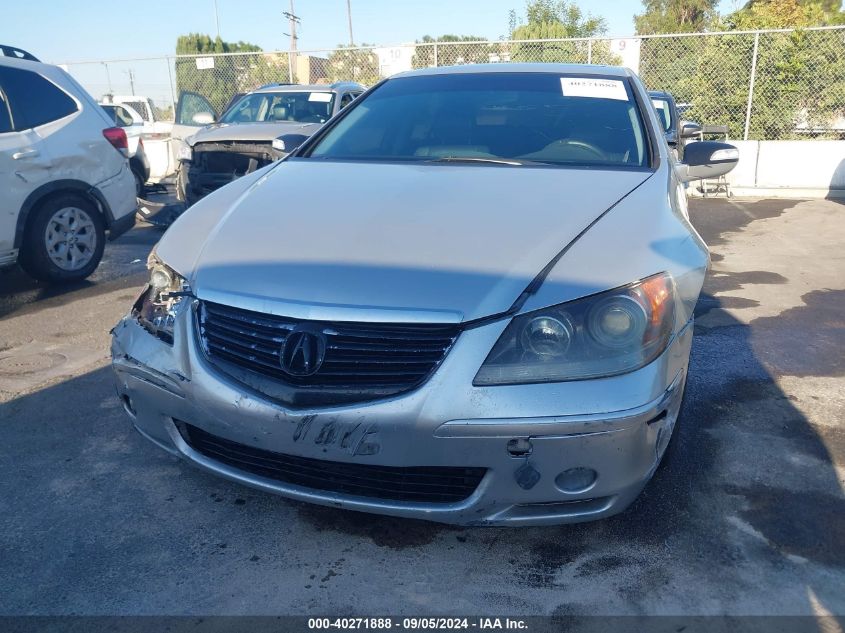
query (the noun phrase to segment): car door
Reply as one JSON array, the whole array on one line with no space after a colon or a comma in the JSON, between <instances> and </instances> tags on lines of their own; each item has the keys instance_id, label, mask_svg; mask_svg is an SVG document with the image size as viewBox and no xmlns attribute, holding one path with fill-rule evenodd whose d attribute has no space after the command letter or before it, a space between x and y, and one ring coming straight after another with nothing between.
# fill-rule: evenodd
<instances>
[{"instance_id":1,"label":"car door","mask_svg":"<svg viewBox=\"0 0 845 633\"><path fill-rule=\"evenodd\" d=\"M34 129L27 122L24 110L25 105L11 96L13 85L18 83L19 73L30 73L27 71L0 66L0 193L0 262L13 248L18 216L25 199L36 189L50 180L50 157L45 139Z\"/></svg>"},{"instance_id":2,"label":"car door","mask_svg":"<svg viewBox=\"0 0 845 633\"><path fill-rule=\"evenodd\" d=\"M195 92L185 91L180 93L175 112L175 117L171 135L171 156L175 166L186 138L192 135L202 127L218 119L216 111L207 98ZM204 117L201 115L209 115Z\"/></svg>"}]
</instances>

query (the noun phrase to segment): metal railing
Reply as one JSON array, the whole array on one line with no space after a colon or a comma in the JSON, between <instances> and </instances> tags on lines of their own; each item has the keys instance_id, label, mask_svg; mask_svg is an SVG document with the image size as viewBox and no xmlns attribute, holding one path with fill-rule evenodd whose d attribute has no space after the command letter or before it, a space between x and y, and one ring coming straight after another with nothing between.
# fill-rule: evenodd
<instances>
[{"instance_id":1,"label":"metal railing","mask_svg":"<svg viewBox=\"0 0 845 633\"><path fill-rule=\"evenodd\" d=\"M845 138L845 27L823 27L799 30L734 31L606 38L440 42L288 52L205 54L72 62L63 64L96 98L106 93L143 95L151 98L161 118L171 118L179 93L185 91L200 93L220 112L233 95L272 82L322 83L353 81L369 85L398 72L418 68L464 64L514 62L557 62L626 65L637 71L649 88L671 91L684 111L683 116L707 124L728 126L730 139Z\"/></svg>"}]
</instances>

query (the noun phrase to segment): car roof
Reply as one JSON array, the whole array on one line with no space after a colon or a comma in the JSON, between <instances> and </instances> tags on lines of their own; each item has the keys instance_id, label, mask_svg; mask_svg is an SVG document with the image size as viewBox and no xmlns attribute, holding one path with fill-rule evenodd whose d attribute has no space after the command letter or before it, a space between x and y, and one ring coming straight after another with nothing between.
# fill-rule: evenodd
<instances>
[{"instance_id":1,"label":"car roof","mask_svg":"<svg viewBox=\"0 0 845 633\"><path fill-rule=\"evenodd\" d=\"M250 92L253 93L258 93L295 92L302 92L306 91L313 92L335 92L343 90L364 90L364 86L360 84L352 82L336 82L331 84L268 84Z\"/></svg>"},{"instance_id":2,"label":"car roof","mask_svg":"<svg viewBox=\"0 0 845 633\"><path fill-rule=\"evenodd\" d=\"M394 75L389 79L416 76L462 74L499 73L542 73L598 75L622 78L632 77L634 73L626 67L591 64L537 63L486 63L484 64L472 64L429 68L407 71Z\"/></svg>"},{"instance_id":3,"label":"car roof","mask_svg":"<svg viewBox=\"0 0 845 633\"><path fill-rule=\"evenodd\" d=\"M675 100L674 99L671 93L665 91L655 90L648 91L649 96L656 98L662 98L671 100Z\"/></svg>"},{"instance_id":4,"label":"car roof","mask_svg":"<svg viewBox=\"0 0 845 633\"><path fill-rule=\"evenodd\" d=\"M52 68L55 66L33 59L29 59L18 57L0 55L0 64L7 66L42 72L45 69Z\"/></svg>"}]
</instances>

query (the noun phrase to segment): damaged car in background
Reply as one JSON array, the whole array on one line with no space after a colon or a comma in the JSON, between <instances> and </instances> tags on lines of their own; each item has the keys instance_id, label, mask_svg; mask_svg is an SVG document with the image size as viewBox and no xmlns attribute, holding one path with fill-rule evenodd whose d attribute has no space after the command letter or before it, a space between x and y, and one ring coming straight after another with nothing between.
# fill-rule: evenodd
<instances>
[{"instance_id":1,"label":"damaged car in background","mask_svg":"<svg viewBox=\"0 0 845 633\"><path fill-rule=\"evenodd\" d=\"M525 525L583 521L616 514L629 506L652 477L675 433L689 366L694 310L709 262L708 249L687 219L683 182L725 174L738 163L737 148L708 140L688 145L684 164L671 160L662 125L640 80L628 68L554 64L483 64L419 70L393 76L377 85L277 164L259 169L202 199L170 227L149 259L150 281L113 332L111 349L118 394L134 426L157 445L208 472L285 497L341 508L458 524Z\"/></svg>"},{"instance_id":2,"label":"damaged car in background","mask_svg":"<svg viewBox=\"0 0 845 633\"><path fill-rule=\"evenodd\" d=\"M290 151L278 137L295 134L302 142L365 90L359 83L335 83L330 85L300 85L270 84L245 95L229 106L217 122L213 107L204 97L195 93L184 93L177 108L177 123L184 124L188 122L206 126L186 139L177 152L180 164L177 176L177 197L189 206L207 194L232 181L278 160Z\"/></svg>"}]
</instances>

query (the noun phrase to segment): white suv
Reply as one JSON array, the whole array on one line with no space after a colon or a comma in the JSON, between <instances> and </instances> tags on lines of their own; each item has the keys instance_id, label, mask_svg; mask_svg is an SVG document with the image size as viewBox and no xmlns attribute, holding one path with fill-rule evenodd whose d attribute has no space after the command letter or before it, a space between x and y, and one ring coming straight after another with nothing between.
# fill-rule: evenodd
<instances>
[{"instance_id":1,"label":"white suv","mask_svg":"<svg viewBox=\"0 0 845 633\"><path fill-rule=\"evenodd\" d=\"M106 230L111 240L133 227L137 204L134 178L127 161L127 138L125 132L114 124L91 96L63 69L37 61L31 55L6 46L0 48L0 102L0 267L12 265L17 261L28 274L43 281L60 282L85 278L95 270L103 254Z\"/></svg>"}]
</instances>

